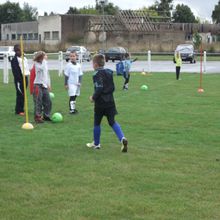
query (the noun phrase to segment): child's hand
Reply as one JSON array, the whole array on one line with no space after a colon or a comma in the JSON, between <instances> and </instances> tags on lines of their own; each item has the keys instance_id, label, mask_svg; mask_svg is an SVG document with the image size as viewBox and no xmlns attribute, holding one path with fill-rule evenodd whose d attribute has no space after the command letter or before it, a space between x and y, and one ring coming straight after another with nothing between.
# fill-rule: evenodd
<instances>
[{"instance_id":1,"label":"child's hand","mask_svg":"<svg viewBox=\"0 0 220 220\"><path fill-rule=\"evenodd\" d=\"M67 90L68 89L68 85L65 85L65 89Z\"/></svg>"},{"instance_id":2,"label":"child's hand","mask_svg":"<svg viewBox=\"0 0 220 220\"><path fill-rule=\"evenodd\" d=\"M91 95L89 98L90 102L94 102L93 97Z\"/></svg>"},{"instance_id":3,"label":"child's hand","mask_svg":"<svg viewBox=\"0 0 220 220\"><path fill-rule=\"evenodd\" d=\"M75 84L79 87L81 86L81 83L79 83Z\"/></svg>"}]
</instances>

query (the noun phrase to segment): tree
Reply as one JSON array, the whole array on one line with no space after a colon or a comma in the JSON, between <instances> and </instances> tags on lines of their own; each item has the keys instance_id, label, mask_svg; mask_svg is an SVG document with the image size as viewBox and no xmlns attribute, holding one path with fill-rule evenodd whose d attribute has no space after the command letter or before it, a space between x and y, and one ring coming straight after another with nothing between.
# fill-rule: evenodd
<instances>
[{"instance_id":1,"label":"tree","mask_svg":"<svg viewBox=\"0 0 220 220\"><path fill-rule=\"evenodd\" d=\"M8 1L7 2L1 5L0 6L0 23L9 23L18 22L22 21L22 9L20 7L19 3L12 3Z\"/></svg>"},{"instance_id":2,"label":"tree","mask_svg":"<svg viewBox=\"0 0 220 220\"><path fill-rule=\"evenodd\" d=\"M19 3L12 3L9 1L8 1L5 3L0 5L0 23L10 23L26 21L31 21L36 20L38 15L37 8L35 8L31 7L28 3L24 3L23 10L20 6Z\"/></svg>"},{"instance_id":3,"label":"tree","mask_svg":"<svg viewBox=\"0 0 220 220\"><path fill-rule=\"evenodd\" d=\"M220 23L220 0L219 1L217 5L216 4L214 10L212 12L212 19L214 23Z\"/></svg>"},{"instance_id":4,"label":"tree","mask_svg":"<svg viewBox=\"0 0 220 220\"><path fill-rule=\"evenodd\" d=\"M38 13L37 8L31 7L28 3L24 3L23 8L23 21L32 21L37 20Z\"/></svg>"},{"instance_id":5,"label":"tree","mask_svg":"<svg viewBox=\"0 0 220 220\"><path fill-rule=\"evenodd\" d=\"M80 14L80 11L75 7L69 7L69 9L66 14Z\"/></svg>"},{"instance_id":6,"label":"tree","mask_svg":"<svg viewBox=\"0 0 220 220\"><path fill-rule=\"evenodd\" d=\"M84 7L80 9L79 9L81 14L94 14L94 15L98 14L98 12L94 7L86 6L88 7Z\"/></svg>"},{"instance_id":7,"label":"tree","mask_svg":"<svg viewBox=\"0 0 220 220\"><path fill-rule=\"evenodd\" d=\"M102 14L103 10L102 6L98 0L96 0L96 4L95 8L90 6L84 6L83 8L79 8L79 9L75 7L69 7L69 9L66 14ZM119 7L114 5L113 3L108 3L108 4L104 6L104 10L105 14L111 15L115 15L119 9Z\"/></svg>"},{"instance_id":8,"label":"tree","mask_svg":"<svg viewBox=\"0 0 220 220\"><path fill-rule=\"evenodd\" d=\"M193 43L196 49L199 49L201 45L202 41L202 37L200 36L198 32L196 32L193 36Z\"/></svg>"},{"instance_id":9,"label":"tree","mask_svg":"<svg viewBox=\"0 0 220 220\"><path fill-rule=\"evenodd\" d=\"M173 0L160 0L160 2L158 1L156 1L153 5L149 7L149 9L157 11L160 16L165 16L170 17L171 15L171 11L173 8Z\"/></svg>"},{"instance_id":10,"label":"tree","mask_svg":"<svg viewBox=\"0 0 220 220\"><path fill-rule=\"evenodd\" d=\"M105 5L104 6L104 10L106 14L111 15L115 15L119 9L119 8L118 6L114 6L114 5L113 3L109 3ZM102 12L102 7L101 3L98 3L100 2L96 0L96 5L95 7L96 9L99 13L100 15Z\"/></svg>"},{"instance_id":11,"label":"tree","mask_svg":"<svg viewBox=\"0 0 220 220\"><path fill-rule=\"evenodd\" d=\"M173 15L173 22L178 23L195 23L196 21L196 19L193 13L190 8L186 5L182 4L178 4L176 7L176 9Z\"/></svg>"}]
</instances>

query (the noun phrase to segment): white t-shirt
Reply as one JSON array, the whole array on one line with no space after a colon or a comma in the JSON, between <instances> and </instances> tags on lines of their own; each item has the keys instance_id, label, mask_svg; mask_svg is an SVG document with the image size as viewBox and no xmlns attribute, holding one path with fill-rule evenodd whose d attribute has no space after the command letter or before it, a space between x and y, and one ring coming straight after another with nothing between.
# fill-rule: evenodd
<instances>
[{"instance_id":1,"label":"white t-shirt","mask_svg":"<svg viewBox=\"0 0 220 220\"><path fill-rule=\"evenodd\" d=\"M79 76L83 75L82 68L81 70L81 65L79 63L75 63L77 64L75 65L70 62L66 65L64 72L64 73L68 78L68 82L69 86L71 84L77 85L79 82Z\"/></svg>"},{"instance_id":2,"label":"white t-shirt","mask_svg":"<svg viewBox=\"0 0 220 220\"><path fill-rule=\"evenodd\" d=\"M25 72L26 77L28 75L30 75L30 69L29 71L28 61L26 57L24 57L24 72L23 74L22 62L22 58L21 57L17 57L18 63L22 73L23 75Z\"/></svg>"},{"instance_id":3,"label":"white t-shirt","mask_svg":"<svg viewBox=\"0 0 220 220\"><path fill-rule=\"evenodd\" d=\"M50 83L50 77L47 65L47 61L45 60L44 59L42 63L36 62L35 63L35 68L36 76L34 82L34 84L42 84L43 86L43 87L47 88L51 86Z\"/></svg>"}]
</instances>

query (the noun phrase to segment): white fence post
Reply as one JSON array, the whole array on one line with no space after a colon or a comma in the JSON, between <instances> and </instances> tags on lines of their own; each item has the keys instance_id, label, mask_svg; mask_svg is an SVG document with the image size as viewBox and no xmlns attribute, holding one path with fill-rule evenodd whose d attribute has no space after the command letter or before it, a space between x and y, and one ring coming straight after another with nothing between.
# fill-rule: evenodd
<instances>
[{"instance_id":1,"label":"white fence post","mask_svg":"<svg viewBox=\"0 0 220 220\"><path fill-rule=\"evenodd\" d=\"M58 75L61 76L62 76L63 72L63 52L61 51L59 51L58 59L59 61L59 66Z\"/></svg>"},{"instance_id":2,"label":"white fence post","mask_svg":"<svg viewBox=\"0 0 220 220\"><path fill-rule=\"evenodd\" d=\"M204 64L203 71L206 72L206 68L207 58L207 54L205 50L204 52Z\"/></svg>"},{"instance_id":3,"label":"white fence post","mask_svg":"<svg viewBox=\"0 0 220 220\"><path fill-rule=\"evenodd\" d=\"M152 51L148 50L148 73L151 73L151 52Z\"/></svg>"},{"instance_id":4,"label":"white fence post","mask_svg":"<svg viewBox=\"0 0 220 220\"><path fill-rule=\"evenodd\" d=\"M3 58L3 83L8 84L9 82L9 66L8 63L9 65L8 54L5 54Z\"/></svg>"},{"instance_id":5,"label":"white fence post","mask_svg":"<svg viewBox=\"0 0 220 220\"><path fill-rule=\"evenodd\" d=\"M80 46L80 51L79 62L81 66L83 61L82 49Z\"/></svg>"}]
</instances>

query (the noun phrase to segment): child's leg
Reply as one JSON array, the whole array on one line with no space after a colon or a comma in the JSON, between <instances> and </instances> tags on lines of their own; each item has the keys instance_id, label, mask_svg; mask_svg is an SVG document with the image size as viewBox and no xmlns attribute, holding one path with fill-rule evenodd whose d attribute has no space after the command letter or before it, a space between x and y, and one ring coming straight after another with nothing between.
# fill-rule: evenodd
<instances>
[{"instance_id":1,"label":"child's leg","mask_svg":"<svg viewBox=\"0 0 220 220\"><path fill-rule=\"evenodd\" d=\"M38 123L42 123L43 121L41 116L42 110L42 86L38 85L34 85L34 92L33 94L35 107L34 105L35 119L35 121Z\"/></svg>"},{"instance_id":2,"label":"child's leg","mask_svg":"<svg viewBox=\"0 0 220 220\"><path fill-rule=\"evenodd\" d=\"M130 74L128 72L124 72L124 74L123 75L125 80L124 83L123 89L128 89L128 83L130 78Z\"/></svg>"},{"instance_id":3,"label":"child's leg","mask_svg":"<svg viewBox=\"0 0 220 220\"><path fill-rule=\"evenodd\" d=\"M130 77L130 74L128 72L127 77L125 81L125 88L128 89L128 85Z\"/></svg>"},{"instance_id":4,"label":"child's leg","mask_svg":"<svg viewBox=\"0 0 220 220\"><path fill-rule=\"evenodd\" d=\"M78 96L70 96L69 103L70 114L71 113L75 113L76 111L75 107L76 103L76 97Z\"/></svg>"},{"instance_id":5,"label":"child's leg","mask_svg":"<svg viewBox=\"0 0 220 220\"><path fill-rule=\"evenodd\" d=\"M21 82L16 81L15 83L16 93L16 100L15 113L18 114L22 112L24 112L24 94L23 83Z\"/></svg>"},{"instance_id":6,"label":"child's leg","mask_svg":"<svg viewBox=\"0 0 220 220\"><path fill-rule=\"evenodd\" d=\"M43 104L44 117L49 118L51 113L52 105L52 104L49 93L48 89L44 88L43 89L43 97L42 106Z\"/></svg>"},{"instance_id":7,"label":"child's leg","mask_svg":"<svg viewBox=\"0 0 220 220\"><path fill-rule=\"evenodd\" d=\"M41 116L42 110L42 96L43 98L42 86L36 85L34 86L34 90L35 106L35 115L40 116Z\"/></svg>"},{"instance_id":8,"label":"child's leg","mask_svg":"<svg viewBox=\"0 0 220 220\"><path fill-rule=\"evenodd\" d=\"M94 115L94 126L93 133L94 143L96 146L100 144L101 128L101 126L100 126L103 116L102 112L95 112Z\"/></svg>"},{"instance_id":9,"label":"child's leg","mask_svg":"<svg viewBox=\"0 0 220 220\"><path fill-rule=\"evenodd\" d=\"M122 130L120 126L116 121L115 123L114 116L115 115L108 115L107 117L109 124L112 128L117 136L119 141L122 143L121 151L125 153L128 151L128 142L126 138L125 138Z\"/></svg>"},{"instance_id":10,"label":"child's leg","mask_svg":"<svg viewBox=\"0 0 220 220\"><path fill-rule=\"evenodd\" d=\"M115 111L116 113L115 107L112 108L107 111L107 119L110 126L111 126L115 133L118 138L119 141L121 142L124 136L123 132L119 124L119 122L118 124L115 120Z\"/></svg>"},{"instance_id":11,"label":"child's leg","mask_svg":"<svg viewBox=\"0 0 220 220\"><path fill-rule=\"evenodd\" d=\"M176 78L178 81L180 72L180 67L178 65L176 68Z\"/></svg>"}]
</instances>

